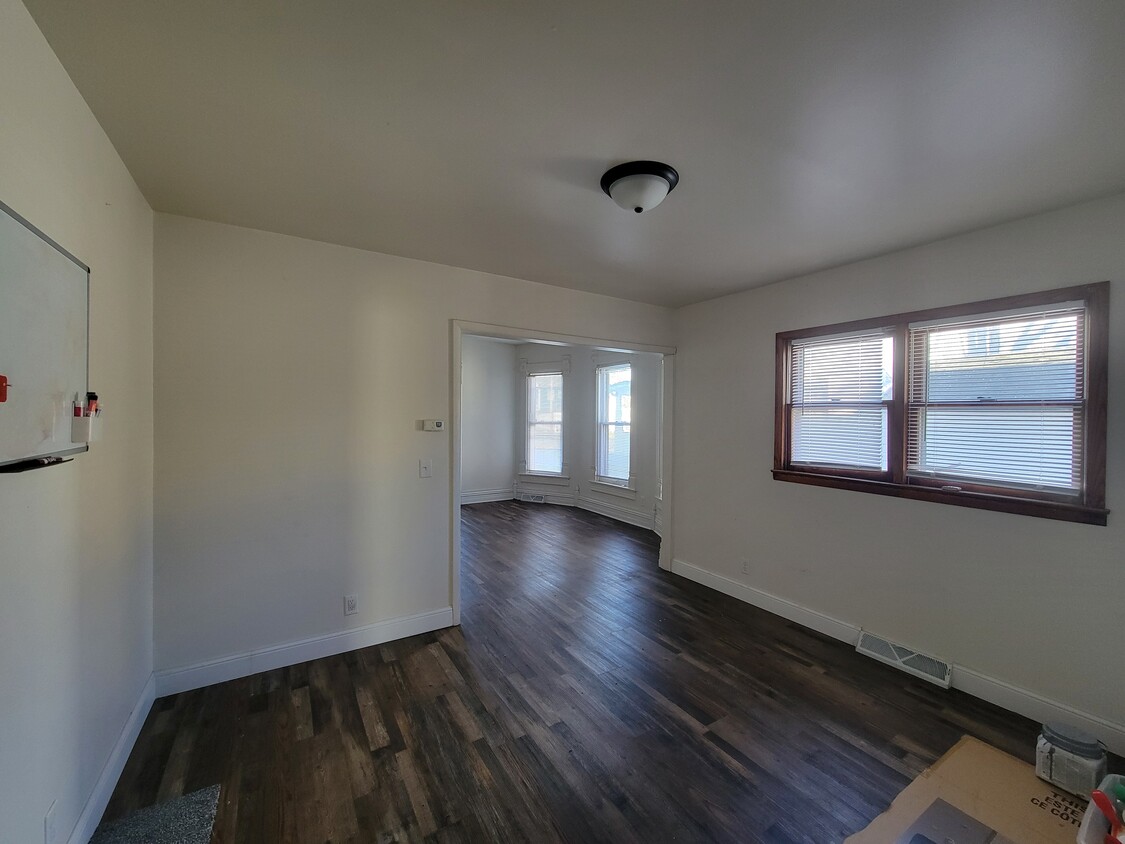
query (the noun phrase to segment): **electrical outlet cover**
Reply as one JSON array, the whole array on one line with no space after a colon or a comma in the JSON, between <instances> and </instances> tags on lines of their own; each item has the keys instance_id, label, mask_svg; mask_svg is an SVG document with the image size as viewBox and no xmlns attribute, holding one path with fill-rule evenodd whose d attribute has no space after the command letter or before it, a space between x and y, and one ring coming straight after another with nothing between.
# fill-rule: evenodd
<instances>
[{"instance_id":1,"label":"electrical outlet cover","mask_svg":"<svg viewBox=\"0 0 1125 844\"><path fill-rule=\"evenodd\" d=\"M344 597L344 615L352 615L358 612L358 594L351 594Z\"/></svg>"}]
</instances>

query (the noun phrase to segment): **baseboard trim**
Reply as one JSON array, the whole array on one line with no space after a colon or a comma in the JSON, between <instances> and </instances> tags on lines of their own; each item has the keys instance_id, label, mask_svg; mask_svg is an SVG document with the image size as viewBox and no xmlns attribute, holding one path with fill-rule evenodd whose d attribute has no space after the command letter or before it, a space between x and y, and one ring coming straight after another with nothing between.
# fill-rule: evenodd
<instances>
[{"instance_id":1,"label":"baseboard trim","mask_svg":"<svg viewBox=\"0 0 1125 844\"><path fill-rule=\"evenodd\" d=\"M482 490L462 491L461 496L461 504L469 504L482 503L511 500L514 496L513 488L507 488L505 489L488 489Z\"/></svg>"},{"instance_id":2,"label":"baseboard trim","mask_svg":"<svg viewBox=\"0 0 1125 844\"><path fill-rule=\"evenodd\" d=\"M92 836L102 817L156 696L156 676L151 672L140 694L100 773L97 781L83 808L68 840L69 844L86 844Z\"/></svg>"},{"instance_id":3,"label":"baseboard trim","mask_svg":"<svg viewBox=\"0 0 1125 844\"><path fill-rule=\"evenodd\" d=\"M452 606L423 613L385 620L361 627L265 648L186 666L156 672L156 692L159 697L191 690L291 665L437 630L454 625Z\"/></svg>"},{"instance_id":4,"label":"baseboard trim","mask_svg":"<svg viewBox=\"0 0 1125 844\"><path fill-rule=\"evenodd\" d=\"M543 495L545 500L541 503L559 506L573 507L591 512L622 522L655 531L655 521L653 517L613 505L613 504L585 497L576 496L572 494L554 495L539 490L531 491L524 489L518 489L514 497L516 501L521 501L520 495Z\"/></svg>"},{"instance_id":5,"label":"baseboard trim","mask_svg":"<svg viewBox=\"0 0 1125 844\"><path fill-rule=\"evenodd\" d=\"M860 629L856 626L774 595L696 566L678 559L672 559L672 572L728 595L819 632L854 646L858 641Z\"/></svg>"},{"instance_id":6,"label":"baseboard trim","mask_svg":"<svg viewBox=\"0 0 1125 844\"><path fill-rule=\"evenodd\" d=\"M1125 755L1125 724L1116 723L968 668L954 663L951 686L968 694L1039 722L1059 720L1076 725L1099 738L1114 753ZM858 640L859 627L675 558L672 562L672 572L688 579L844 642L854 647Z\"/></svg>"},{"instance_id":7,"label":"baseboard trim","mask_svg":"<svg viewBox=\"0 0 1125 844\"><path fill-rule=\"evenodd\" d=\"M1119 755L1125 755L1125 724L1118 724L1096 715L1084 712L1073 707L968 668L954 664L952 671L952 685L970 695L985 700L1039 722L1058 721L1075 725L1098 738L1113 752Z\"/></svg>"},{"instance_id":8,"label":"baseboard trim","mask_svg":"<svg viewBox=\"0 0 1125 844\"><path fill-rule=\"evenodd\" d=\"M650 530L654 529L654 520L651 514L646 515L608 502L580 496L577 500L577 507L620 521Z\"/></svg>"},{"instance_id":9,"label":"baseboard trim","mask_svg":"<svg viewBox=\"0 0 1125 844\"><path fill-rule=\"evenodd\" d=\"M515 500L522 501L521 496L534 496L543 495L544 501L540 503L562 506L572 507L576 506L576 499L574 495L569 493L559 494L552 494L544 490L529 490L521 488L514 495Z\"/></svg>"}]
</instances>

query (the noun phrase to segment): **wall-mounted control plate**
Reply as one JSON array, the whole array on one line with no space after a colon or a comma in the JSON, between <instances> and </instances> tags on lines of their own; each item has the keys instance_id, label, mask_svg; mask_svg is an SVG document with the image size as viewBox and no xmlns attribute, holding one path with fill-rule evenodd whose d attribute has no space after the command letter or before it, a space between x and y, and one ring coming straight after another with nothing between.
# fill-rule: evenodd
<instances>
[{"instance_id":1,"label":"wall-mounted control plate","mask_svg":"<svg viewBox=\"0 0 1125 844\"><path fill-rule=\"evenodd\" d=\"M423 420L423 430L426 431L439 432L445 430L445 424L444 420L436 419Z\"/></svg>"}]
</instances>

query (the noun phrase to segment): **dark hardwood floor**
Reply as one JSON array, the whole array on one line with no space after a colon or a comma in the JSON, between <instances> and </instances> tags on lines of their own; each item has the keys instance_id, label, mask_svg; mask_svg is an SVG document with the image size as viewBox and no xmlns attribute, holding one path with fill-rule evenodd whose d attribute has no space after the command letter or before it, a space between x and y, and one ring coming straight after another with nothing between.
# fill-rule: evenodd
<instances>
[{"instance_id":1,"label":"dark hardwood floor","mask_svg":"<svg viewBox=\"0 0 1125 844\"><path fill-rule=\"evenodd\" d=\"M158 699L107 809L107 818L216 783L223 785L214 842L301 842L614 841L837 842L868 824L909 781L967 732L1030 762L1038 725L955 691L944 691L866 658L833 640L658 569L656 536L577 509L507 502L463 507L463 626Z\"/></svg>"}]
</instances>

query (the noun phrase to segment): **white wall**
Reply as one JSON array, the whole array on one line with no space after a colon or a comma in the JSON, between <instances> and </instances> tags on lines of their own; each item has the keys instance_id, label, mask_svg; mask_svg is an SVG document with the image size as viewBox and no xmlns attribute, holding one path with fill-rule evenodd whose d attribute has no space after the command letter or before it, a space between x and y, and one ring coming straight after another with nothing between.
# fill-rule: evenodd
<instances>
[{"instance_id":1,"label":"white wall","mask_svg":"<svg viewBox=\"0 0 1125 844\"><path fill-rule=\"evenodd\" d=\"M450 435L421 432L422 418L450 419L451 319L650 344L667 344L672 330L668 309L289 237L161 214L156 217L155 272L156 378L156 662L159 669L174 669L422 614L431 619L450 607ZM162 677L161 688L182 687L292 656L293 650ZM342 595L359 593L360 612L344 618ZM433 459L433 478L419 479L418 459ZM393 625L375 628L371 635L410 629Z\"/></svg>"},{"instance_id":2,"label":"white wall","mask_svg":"<svg viewBox=\"0 0 1125 844\"><path fill-rule=\"evenodd\" d=\"M526 475L517 476L517 492L544 495L549 503L574 505L647 528L653 528L658 475L661 416L661 356L653 353L632 353L600 351L589 347L524 344L517 347L516 359L531 364L559 361L564 355L570 359L570 372L564 376L564 460L567 472L566 479L549 479ZM632 366L631 404L632 408L630 470L634 477L634 491L618 490L594 482L596 427L596 366L628 361ZM524 377L518 376L516 411L517 461L524 462L526 397Z\"/></svg>"},{"instance_id":3,"label":"white wall","mask_svg":"<svg viewBox=\"0 0 1125 844\"><path fill-rule=\"evenodd\" d=\"M462 504L511 499L516 468L516 366L515 345L487 338L467 335L463 339L462 358Z\"/></svg>"},{"instance_id":4,"label":"white wall","mask_svg":"<svg viewBox=\"0 0 1125 844\"><path fill-rule=\"evenodd\" d=\"M676 477L675 552L679 561L743 584L943 657L979 673L1125 727L1125 670L1103 670L1125 621L1125 389L1125 196L1117 196L685 308L677 312ZM1111 307L1108 488L1109 527L1098 527L773 481L774 335L779 331L1097 281L1112 279Z\"/></svg>"},{"instance_id":5,"label":"white wall","mask_svg":"<svg viewBox=\"0 0 1125 844\"><path fill-rule=\"evenodd\" d=\"M0 198L91 267L90 383L106 405L104 438L69 464L0 478L0 841L43 842L45 813L54 800L58 841L66 841L92 795L86 820L95 823L118 774L111 763L101 792L94 788L137 704L142 703L152 668L152 213L110 143L19 0L0 0Z\"/></svg>"}]
</instances>

